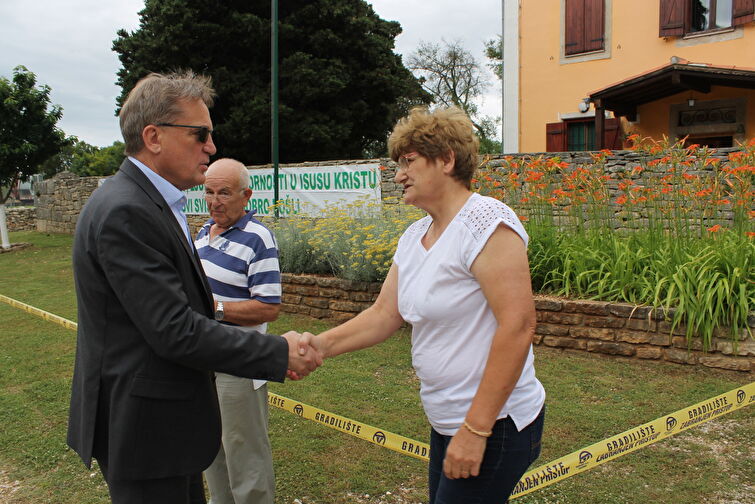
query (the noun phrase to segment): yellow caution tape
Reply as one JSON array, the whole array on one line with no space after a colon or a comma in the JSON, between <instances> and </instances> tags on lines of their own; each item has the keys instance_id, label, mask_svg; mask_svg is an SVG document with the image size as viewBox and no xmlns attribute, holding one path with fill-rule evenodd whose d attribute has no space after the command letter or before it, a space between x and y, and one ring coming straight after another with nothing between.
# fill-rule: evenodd
<instances>
[{"instance_id":1,"label":"yellow caution tape","mask_svg":"<svg viewBox=\"0 0 755 504\"><path fill-rule=\"evenodd\" d=\"M740 387L633 428L583 448L525 473L514 489L511 498L516 498L540 489L677 434L688 429L755 403L755 381ZM429 445L338 415L314 407L270 392L268 399L270 405L290 412L304 418L397 452L423 460L429 460ZM24 311L72 330L78 328L76 323L5 296L0 295L0 300Z\"/></svg>"},{"instance_id":2,"label":"yellow caution tape","mask_svg":"<svg viewBox=\"0 0 755 504\"><path fill-rule=\"evenodd\" d=\"M46 320L58 324L68 329L77 330L77 324L64 318L45 311L0 294L0 301L4 302L16 308L18 308L26 312L40 317Z\"/></svg>"},{"instance_id":3,"label":"yellow caution tape","mask_svg":"<svg viewBox=\"0 0 755 504\"><path fill-rule=\"evenodd\" d=\"M571 453L547 464L540 466L525 473L514 489L510 498L517 498L588 470L693 427L751 404L755 403L755 382L748 384L613 436ZM269 393L269 404L329 427L395 451L423 460L429 460L429 445L334 414L273 393Z\"/></svg>"},{"instance_id":4,"label":"yellow caution tape","mask_svg":"<svg viewBox=\"0 0 755 504\"><path fill-rule=\"evenodd\" d=\"M511 498L519 497L590 469L677 434L685 430L749 405L755 403L755 381L743 386L646 423L578 450L556 460L527 472L516 485Z\"/></svg>"},{"instance_id":5,"label":"yellow caution tape","mask_svg":"<svg viewBox=\"0 0 755 504\"><path fill-rule=\"evenodd\" d=\"M421 460L429 460L429 445L415 440L350 419L273 393L268 392L268 401L270 405L286 410L299 416L372 443Z\"/></svg>"}]
</instances>

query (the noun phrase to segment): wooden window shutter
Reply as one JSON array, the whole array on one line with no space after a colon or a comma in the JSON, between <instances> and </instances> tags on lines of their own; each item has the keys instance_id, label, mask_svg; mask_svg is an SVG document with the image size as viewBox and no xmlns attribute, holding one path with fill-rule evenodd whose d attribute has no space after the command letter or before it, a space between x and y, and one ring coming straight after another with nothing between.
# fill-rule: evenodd
<instances>
[{"instance_id":1,"label":"wooden window shutter","mask_svg":"<svg viewBox=\"0 0 755 504\"><path fill-rule=\"evenodd\" d=\"M585 37L584 42L585 52L600 50L604 49L604 27L605 23L604 4L604 0L585 0L584 19L584 35Z\"/></svg>"},{"instance_id":2,"label":"wooden window shutter","mask_svg":"<svg viewBox=\"0 0 755 504\"><path fill-rule=\"evenodd\" d=\"M566 123L562 122L558 122L554 123L546 123L546 152L562 152L566 151Z\"/></svg>"},{"instance_id":3,"label":"wooden window shutter","mask_svg":"<svg viewBox=\"0 0 755 504\"><path fill-rule=\"evenodd\" d=\"M734 0L733 4L732 19L732 26L744 25L754 20L755 8L755 0Z\"/></svg>"},{"instance_id":4,"label":"wooden window shutter","mask_svg":"<svg viewBox=\"0 0 755 504\"><path fill-rule=\"evenodd\" d=\"M604 125L604 140L603 144L606 149L617 150L621 150L623 147L623 137L620 118L606 118Z\"/></svg>"},{"instance_id":5,"label":"wooden window shutter","mask_svg":"<svg viewBox=\"0 0 755 504\"><path fill-rule=\"evenodd\" d=\"M586 49L584 44L585 36L585 19L584 12L585 0L565 0L565 55L584 53Z\"/></svg>"},{"instance_id":6,"label":"wooden window shutter","mask_svg":"<svg viewBox=\"0 0 755 504\"><path fill-rule=\"evenodd\" d=\"M690 0L660 0L660 22L659 37L670 37L683 36L685 31L685 26L687 10L687 6Z\"/></svg>"}]
</instances>

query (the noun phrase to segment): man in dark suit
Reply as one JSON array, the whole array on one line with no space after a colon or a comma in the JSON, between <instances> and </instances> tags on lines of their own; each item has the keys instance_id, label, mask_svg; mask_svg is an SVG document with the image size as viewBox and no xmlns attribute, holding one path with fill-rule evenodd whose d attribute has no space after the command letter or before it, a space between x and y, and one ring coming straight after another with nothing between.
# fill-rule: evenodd
<instances>
[{"instance_id":1,"label":"man in dark suit","mask_svg":"<svg viewBox=\"0 0 755 504\"><path fill-rule=\"evenodd\" d=\"M78 303L78 334L67 442L89 467L93 456L98 461L114 503L204 504L205 500L201 474L218 453L221 427L212 370L244 377L283 381L288 368L295 375L306 375L323 362L313 349L299 353L298 334L291 332L281 337L224 326L213 320L213 298L192 243L183 209L183 190L203 183L210 157L215 153L209 111L214 95L209 79L189 73L165 75L151 74L140 81L130 93L119 115L128 157L117 174L95 191L82 211L77 226L72 256Z\"/></svg>"}]
</instances>

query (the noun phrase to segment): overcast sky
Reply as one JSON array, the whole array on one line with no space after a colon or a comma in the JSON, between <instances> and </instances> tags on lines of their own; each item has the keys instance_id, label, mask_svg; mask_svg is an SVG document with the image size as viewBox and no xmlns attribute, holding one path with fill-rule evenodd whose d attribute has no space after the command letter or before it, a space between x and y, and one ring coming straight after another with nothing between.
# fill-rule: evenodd
<instances>
[{"instance_id":1,"label":"overcast sky","mask_svg":"<svg viewBox=\"0 0 755 504\"><path fill-rule=\"evenodd\" d=\"M14 66L23 65L36 74L38 83L51 86L51 101L63 107L63 117L59 125L65 132L96 146L106 146L122 138L114 114L116 97L121 93L115 82L120 63L111 47L118 29L134 30L138 28L138 11L143 8L144 0L0 0L0 75L10 79ZM420 41L440 43L442 38L448 41L460 40L483 65L489 62L484 56L484 41L496 37L501 32L501 2L478 0L375 0L370 3L382 19L399 21L404 31L396 40L396 52L405 56L414 51ZM489 73L490 86L481 104L484 115L501 116L500 81Z\"/></svg>"}]
</instances>

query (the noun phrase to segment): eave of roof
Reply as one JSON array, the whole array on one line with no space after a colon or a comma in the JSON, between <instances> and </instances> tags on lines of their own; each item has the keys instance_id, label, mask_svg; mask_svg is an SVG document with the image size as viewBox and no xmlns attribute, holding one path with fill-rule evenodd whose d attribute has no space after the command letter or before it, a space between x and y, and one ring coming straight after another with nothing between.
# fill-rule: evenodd
<instances>
[{"instance_id":1,"label":"eave of roof","mask_svg":"<svg viewBox=\"0 0 755 504\"><path fill-rule=\"evenodd\" d=\"M705 63L693 63L674 56L669 64L654 68L642 74L631 77L588 94L591 102L604 109L613 111L615 115L635 116L637 106L685 91L692 90L709 93L712 85L720 86L755 89L755 68L745 67L712 65Z\"/></svg>"}]
</instances>

